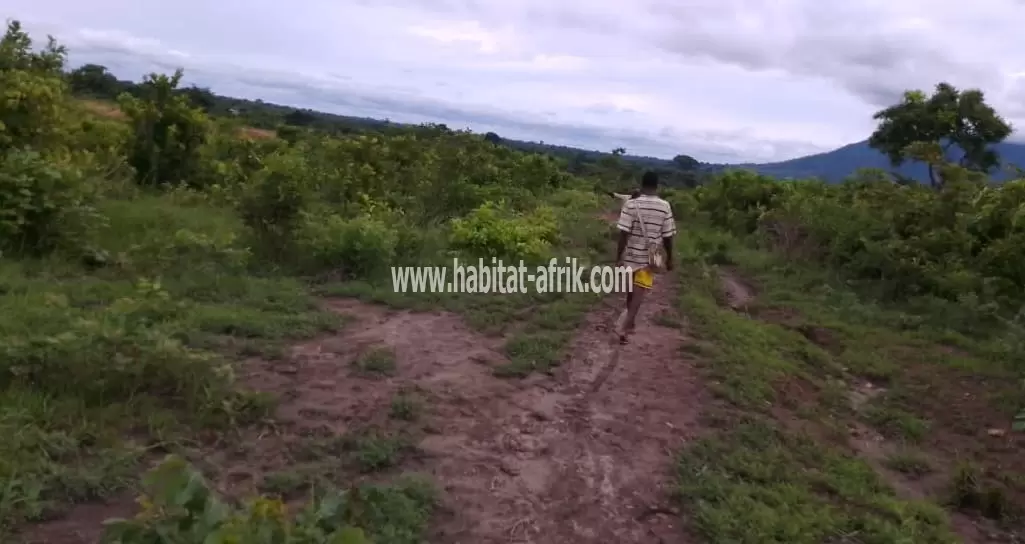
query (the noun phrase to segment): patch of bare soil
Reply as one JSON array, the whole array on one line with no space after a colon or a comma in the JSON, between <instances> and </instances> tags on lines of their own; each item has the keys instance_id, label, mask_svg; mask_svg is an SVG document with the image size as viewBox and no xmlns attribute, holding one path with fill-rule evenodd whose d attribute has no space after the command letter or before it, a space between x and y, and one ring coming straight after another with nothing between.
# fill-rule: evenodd
<instances>
[{"instance_id":1,"label":"patch of bare soil","mask_svg":"<svg viewBox=\"0 0 1025 544\"><path fill-rule=\"evenodd\" d=\"M119 120L127 119L127 117L116 104L98 100L82 100L82 104L86 110L98 116L110 119Z\"/></svg>"},{"instance_id":2,"label":"patch of bare soil","mask_svg":"<svg viewBox=\"0 0 1025 544\"><path fill-rule=\"evenodd\" d=\"M240 137L252 140L264 140L277 138L277 134L275 131L246 126L240 128L238 132Z\"/></svg>"},{"instance_id":3,"label":"patch of bare soil","mask_svg":"<svg viewBox=\"0 0 1025 544\"><path fill-rule=\"evenodd\" d=\"M103 530L102 524L104 520L112 518L129 518L137 511L138 507L131 497L125 495L108 501L76 505L68 514L57 519L39 524L28 529L19 536L21 544L94 544L99 541Z\"/></svg>"},{"instance_id":4,"label":"patch of bare soil","mask_svg":"<svg viewBox=\"0 0 1025 544\"><path fill-rule=\"evenodd\" d=\"M674 289L668 276L657 283L640 314L637 330L629 346L619 346L609 328L622 304L604 305L588 317L555 377L534 376L517 382L494 377L492 365L501 363L500 339L485 337L466 328L459 317L445 313L394 312L354 301L329 301L331 309L357 318L342 333L296 346L284 361L249 361L244 379L249 386L279 395L280 405L271 425L251 432L241 444L205 450L201 465L220 489L234 496L252 493L265 475L294 464L294 445L310 438L339 436L386 420L391 399L399 391L414 387L426 395L424 433L418 445L420 456L410 468L431 474L442 489L442 503L430 540L434 544L565 544L605 542L646 544L688 542L678 512L668 506L673 453L695 432L700 408L705 398L691 367L681 357L682 331L657 325L654 317L669 309ZM132 508L85 505L75 509L66 518L35 528L43 543L93 543L106 517L130 515ZM355 374L350 363L367 349L383 346L393 349L397 364L395 376L372 379ZM96 530L78 539L73 532L89 526Z\"/></svg>"},{"instance_id":5,"label":"patch of bare soil","mask_svg":"<svg viewBox=\"0 0 1025 544\"><path fill-rule=\"evenodd\" d=\"M723 290L726 297L726 301L729 307L734 310L741 311L746 310L749 304L754 300L755 292L753 287L739 277L734 270L726 268L720 268L718 272Z\"/></svg>"}]
</instances>

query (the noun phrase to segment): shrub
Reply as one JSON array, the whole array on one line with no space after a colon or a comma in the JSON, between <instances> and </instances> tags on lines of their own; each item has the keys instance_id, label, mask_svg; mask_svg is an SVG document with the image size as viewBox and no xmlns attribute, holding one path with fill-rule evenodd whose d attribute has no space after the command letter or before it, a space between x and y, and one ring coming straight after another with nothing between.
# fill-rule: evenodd
<instances>
[{"instance_id":1,"label":"shrub","mask_svg":"<svg viewBox=\"0 0 1025 544\"><path fill-rule=\"evenodd\" d=\"M209 402L217 403L227 393L232 381L231 367L208 353L189 348L176 339L176 330L166 325L184 309L157 283L140 280L133 294L101 308L77 309L64 296L49 296L40 307L25 315L28 321L23 335L7 339L1 353L0 375L3 385L22 384L53 394L70 394L97 405L116 399L129 399L141 393L150 393L171 403L183 403L198 409Z\"/></svg>"},{"instance_id":2,"label":"shrub","mask_svg":"<svg viewBox=\"0 0 1025 544\"><path fill-rule=\"evenodd\" d=\"M192 107L187 97L175 92L183 74L179 69L173 76L150 74L140 86L141 98L126 94L119 96L120 108L130 119L134 130L127 154L129 163L135 169L137 181L143 185L159 185L172 183L189 182L201 174L201 150L206 141L210 127L209 118L199 109Z\"/></svg>"},{"instance_id":3,"label":"shrub","mask_svg":"<svg viewBox=\"0 0 1025 544\"><path fill-rule=\"evenodd\" d=\"M726 174L693 192L698 206L717 225L742 235L753 234L792 255L814 258L843 271L849 278L872 281L883 295L899 301L929 295L956 302L971 294L983 305L992 302L1011 312L1017 312L1025 298L1025 273L1018 264L1025 239L1025 189L1022 181L1012 181L998 188L982 185L976 175L946 165L942 190L894 184L884 179L860 177L835 186L817 182L781 182L751 174Z\"/></svg>"},{"instance_id":4,"label":"shrub","mask_svg":"<svg viewBox=\"0 0 1025 544\"><path fill-rule=\"evenodd\" d=\"M434 503L433 490L422 482L408 480L392 486L363 485L344 492L330 491L312 501L291 520L281 500L258 497L240 508L227 504L217 497L199 473L180 458L171 456L148 474L144 480L143 511L132 520L116 519L107 521L101 544L145 544L159 542L201 542L213 544L245 543L255 544L417 544L423 538L429 513Z\"/></svg>"},{"instance_id":5,"label":"shrub","mask_svg":"<svg viewBox=\"0 0 1025 544\"><path fill-rule=\"evenodd\" d=\"M546 207L540 208L533 213L525 215L509 211L503 202L497 203L487 202L464 217L453 219L451 223L451 244L454 249L464 251L475 257L517 260L542 260L549 256L552 244L556 239L558 232L558 224L553 211Z\"/></svg>"},{"instance_id":6,"label":"shrub","mask_svg":"<svg viewBox=\"0 0 1025 544\"><path fill-rule=\"evenodd\" d=\"M312 196L304 176L307 172L307 164L301 155L285 150L271 154L262 161L262 165L241 188L241 194L236 202L244 222L254 235L257 247L264 255L279 260L293 257L296 234L301 225L303 214Z\"/></svg>"},{"instance_id":7,"label":"shrub","mask_svg":"<svg viewBox=\"0 0 1025 544\"><path fill-rule=\"evenodd\" d=\"M39 255L53 250L65 242L71 242L98 219L95 211L89 204L89 195L81 172L72 166L59 163L35 151L8 150L0 161L0 249L16 253Z\"/></svg>"},{"instance_id":8,"label":"shrub","mask_svg":"<svg viewBox=\"0 0 1025 544\"><path fill-rule=\"evenodd\" d=\"M0 151L28 146L38 149L48 149L61 144L67 107L67 88L62 72L66 58L66 50L51 37L46 47L39 51L33 51L31 38L22 30L19 21L8 22L7 30L0 40Z\"/></svg>"},{"instance_id":9,"label":"shrub","mask_svg":"<svg viewBox=\"0 0 1025 544\"><path fill-rule=\"evenodd\" d=\"M362 215L352 218L346 218L338 214L304 214L299 243L300 258L314 271L329 268L340 269L343 276L364 278L381 271L394 261L399 237L398 231L383 221L367 215Z\"/></svg>"}]
</instances>

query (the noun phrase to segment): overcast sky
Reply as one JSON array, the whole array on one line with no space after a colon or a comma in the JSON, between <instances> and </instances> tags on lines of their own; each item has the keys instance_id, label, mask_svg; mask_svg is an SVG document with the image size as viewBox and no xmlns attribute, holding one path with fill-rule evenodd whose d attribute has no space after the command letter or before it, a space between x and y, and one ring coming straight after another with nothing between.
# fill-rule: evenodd
<instances>
[{"instance_id":1,"label":"overcast sky","mask_svg":"<svg viewBox=\"0 0 1025 544\"><path fill-rule=\"evenodd\" d=\"M434 0L4 0L4 16L19 18L33 35L51 33L70 48L72 65L91 62L107 65L118 77L138 80L144 73L185 67L187 81L209 87L217 93L405 122L443 122L454 128L493 131L502 136L606 151L622 146L631 154L671 157L681 152L707 162L767 162L820 152L866 138L873 128L871 113L895 101L906 88L930 88L940 81L983 89L999 111L1017 125L1025 126L1025 0L976 0L969 4L952 0Z\"/></svg>"}]
</instances>

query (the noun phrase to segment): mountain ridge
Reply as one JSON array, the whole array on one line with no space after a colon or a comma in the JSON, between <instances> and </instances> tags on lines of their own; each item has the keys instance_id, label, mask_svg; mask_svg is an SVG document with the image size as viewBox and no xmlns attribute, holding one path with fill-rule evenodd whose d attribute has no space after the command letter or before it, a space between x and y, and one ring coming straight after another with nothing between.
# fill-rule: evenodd
<instances>
[{"instance_id":1,"label":"mountain ridge","mask_svg":"<svg viewBox=\"0 0 1025 544\"><path fill-rule=\"evenodd\" d=\"M740 169L749 169L765 175L782 178L808 178L815 177L836 184L860 168L878 168L899 173L904 176L924 183L928 178L928 170L924 162L910 161L897 168L891 167L888 157L869 146L866 139L826 152L770 163L756 163L713 165L708 165L709 169L717 170ZM1003 166L1013 165L1025 168L1025 144L1014 142L1001 142L993 147L999 154ZM993 180L1004 181L1016 177L1006 168L992 171ZM959 158L957 154L951 154L950 159L955 160Z\"/></svg>"}]
</instances>

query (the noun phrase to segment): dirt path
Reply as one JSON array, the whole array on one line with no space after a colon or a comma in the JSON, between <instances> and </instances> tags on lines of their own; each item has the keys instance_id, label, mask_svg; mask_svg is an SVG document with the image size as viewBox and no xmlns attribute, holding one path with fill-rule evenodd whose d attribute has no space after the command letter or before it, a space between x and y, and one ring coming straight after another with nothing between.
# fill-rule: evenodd
<instances>
[{"instance_id":1,"label":"dirt path","mask_svg":"<svg viewBox=\"0 0 1025 544\"><path fill-rule=\"evenodd\" d=\"M566 408L569 435L554 449L553 457L566 460L557 480L544 499L552 505L540 542L578 542L667 543L687 541L680 526L681 519L668 504L673 455L695 431L703 397L689 365L681 357L682 331L656 325L655 316L672 310L676 288L663 276L642 310L637 333L625 348L613 342L608 327L619 307L595 313L572 347L573 356L563 369L562 382L574 396Z\"/></svg>"},{"instance_id":2,"label":"dirt path","mask_svg":"<svg viewBox=\"0 0 1025 544\"><path fill-rule=\"evenodd\" d=\"M439 434L429 438L420 446L435 455L434 476L445 484L450 515L440 526L433 542L440 544L531 543L535 544L685 542L679 518L668 505L666 483L670 481L671 454L692 434L702 396L690 369L680 358L681 331L657 326L652 317L667 310L674 294L673 286L663 280L641 314L637 333L630 346L613 345L609 325L620 306L609 301L589 316L570 349L572 354L554 378L533 378L518 385L486 386L496 380L485 373L477 376L461 390L480 390L462 410L449 402L440 418L446 423Z\"/></svg>"},{"instance_id":3,"label":"dirt path","mask_svg":"<svg viewBox=\"0 0 1025 544\"><path fill-rule=\"evenodd\" d=\"M680 527L681 516L669 507L667 484L672 481L672 454L693 434L703 397L692 370L681 356L682 331L657 325L654 316L670 310L676 294L671 278L661 277L642 311L630 346L618 346L609 328L623 301L612 296L588 316L555 376L534 376L520 381L495 378L491 365L503 362L500 339L487 338L467 329L455 314L398 312L349 300L330 301L331 309L356 318L342 333L296 346L285 361L251 361L244 379L253 387L278 394L281 400L272 431L254 431L243 447L205 453L201 462L209 473L218 474L216 486L233 494L252 492L264 476L294 464L294 445L313 437L331 437L386 421L390 402L397 392L414 388L424 394L424 437L417 446L422 453L410 469L429 472L442 488L442 503L429 541L433 544L566 544L589 543L648 544L689 542ZM75 538L67 532L93 522L97 527L107 515L83 505L64 518L38 528L52 542L92 542L95 536ZM382 380L354 375L350 362L369 348L389 346L397 361L396 375Z\"/></svg>"},{"instance_id":4,"label":"dirt path","mask_svg":"<svg viewBox=\"0 0 1025 544\"><path fill-rule=\"evenodd\" d=\"M493 377L490 364L502 362L498 342L468 331L455 315L394 312L350 301L334 301L334 310L356 316L357 324L345 334L297 347L286 383L265 368L255 374L266 389L295 391L277 417L310 432L346 432L352 423L365 423L385 412L389 397L401 388L415 387L427 394L428 435L417 445L424 455L418 468L429 472L443 489L443 506L430 541L435 544L475 544L504 543L563 544L608 542L645 544L686 542L679 517L668 505L666 484L671 481L671 454L693 433L702 396L691 369L680 357L681 331L656 325L653 317L670 309L676 289L663 277L639 317L638 332L625 348L614 342L608 327L623 301L608 300L589 316L570 348L571 355L553 377L535 376L518 382ZM384 344L396 352L398 375L383 382L367 382L350 376L347 362L367 347Z\"/></svg>"}]
</instances>

